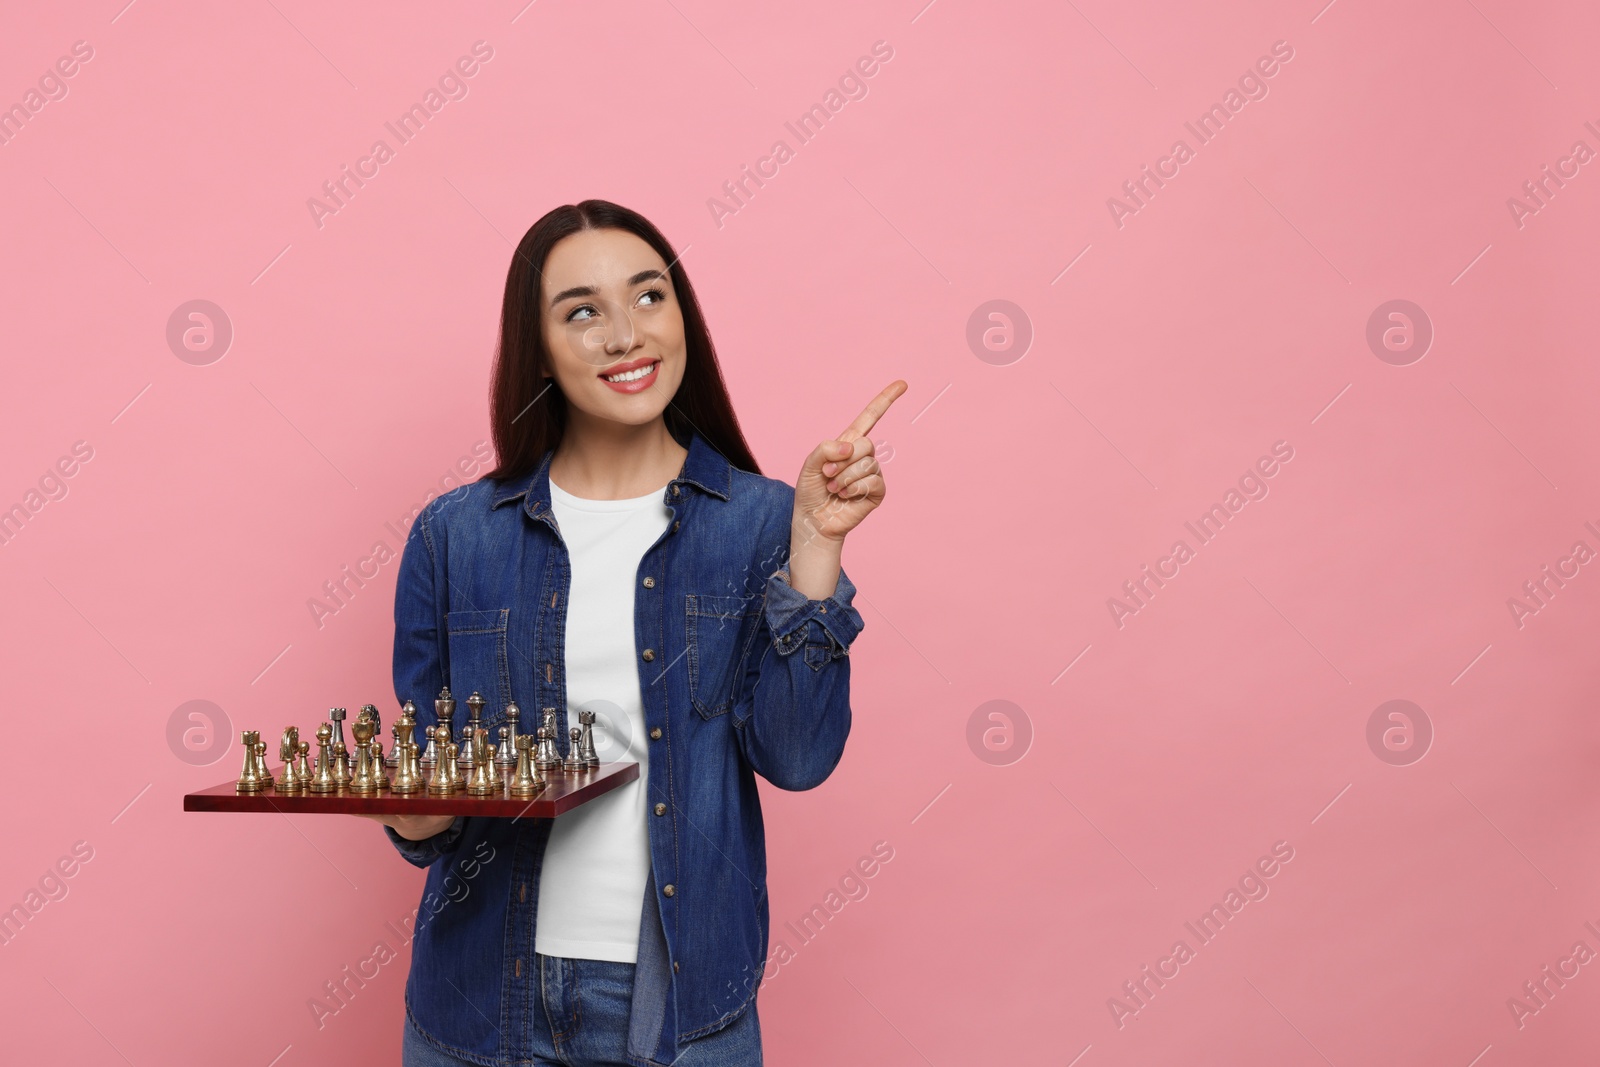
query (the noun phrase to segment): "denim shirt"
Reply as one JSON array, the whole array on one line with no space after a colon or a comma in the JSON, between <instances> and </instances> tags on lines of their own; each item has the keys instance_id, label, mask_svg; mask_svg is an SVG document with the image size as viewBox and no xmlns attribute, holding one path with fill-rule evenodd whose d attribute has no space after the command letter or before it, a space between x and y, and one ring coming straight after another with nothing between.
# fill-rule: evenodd
<instances>
[{"instance_id":1,"label":"denim shirt","mask_svg":"<svg viewBox=\"0 0 1600 1067\"><path fill-rule=\"evenodd\" d=\"M664 490L671 523L638 564L633 639L649 748L646 783L651 868L643 904L628 1043L634 1065L671 1064L683 1043L726 1027L752 1005L768 952L769 920L763 824L755 775L787 791L814 788L838 765L850 727L848 648L864 625L844 574L827 600L810 600L787 583L793 489L784 483L739 470L696 434L682 469ZM480 479L429 503L412 526L397 575L393 674L397 698L415 702L419 727L435 725L434 699L445 684L460 703L476 690L486 701L481 720L493 739L513 699L526 729L546 706L556 710L558 749L569 745L563 645L570 574L568 551L551 511L547 453L533 474L507 483ZM432 838L411 842L384 828L405 859L429 870L416 925L405 1003L416 1024L434 1043L469 1061L489 1065L525 1064L539 1002L534 944L541 862L553 822L549 819L466 816Z\"/></svg>"}]
</instances>

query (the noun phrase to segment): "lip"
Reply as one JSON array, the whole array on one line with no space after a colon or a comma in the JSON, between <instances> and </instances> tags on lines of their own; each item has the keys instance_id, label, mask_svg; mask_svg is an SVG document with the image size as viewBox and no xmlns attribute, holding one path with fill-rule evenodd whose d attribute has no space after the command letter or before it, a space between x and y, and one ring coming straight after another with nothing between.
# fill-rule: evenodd
<instances>
[{"instance_id":1,"label":"lip","mask_svg":"<svg viewBox=\"0 0 1600 1067\"><path fill-rule=\"evenodd\" d=\"M658 373L658 369L661 361L653 356L619 364L609 367L599 376L602 383L615 391L626 394L638 393L653 385ZM614 375L642 368L647 366L651 367L650 372L636 380L625 382L614 382L607 380L606 375Z\"/></svg>"}]
</instances>

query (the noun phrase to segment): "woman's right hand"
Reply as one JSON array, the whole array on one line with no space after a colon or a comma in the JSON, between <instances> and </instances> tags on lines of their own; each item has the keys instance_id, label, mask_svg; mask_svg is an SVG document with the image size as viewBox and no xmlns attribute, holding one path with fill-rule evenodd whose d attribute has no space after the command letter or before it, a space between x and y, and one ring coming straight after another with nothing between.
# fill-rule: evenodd
<instances>
[{"instance_id":1,"label":"woman's right hand","mask_svg":"<svg viewBox=\"0 0 1600 1067\"><path fill-rule=\"evenodd\" d=\"M426 839L449 828L454 820L454 816L446 815L380 814L360 814L355 817L377 821L393 829L403 838L413 841Z\"/></svg>"}]
</instances>

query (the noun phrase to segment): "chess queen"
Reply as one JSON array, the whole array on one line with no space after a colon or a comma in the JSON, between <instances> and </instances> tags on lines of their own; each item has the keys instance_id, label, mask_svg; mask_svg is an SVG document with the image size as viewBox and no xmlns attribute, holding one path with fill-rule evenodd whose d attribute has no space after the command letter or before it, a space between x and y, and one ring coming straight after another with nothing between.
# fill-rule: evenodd
<instances>
[{"instance_id":1,"label":"chess queen","mask_svg":"<svg viewBox=\"0 0 1600 1067\"><path fill-rule=\"evenodd\" d=\"M430 502L411 527L397 577L393 674L399 701L414 700L422 729L435 725L434 694L481 692L491 735L508 705L553 710L561 757L582 711L595 712L601 759L638 761L640 778L556 819L375 815L403 857L428 872L413 943L403 1052L406 1064L760 1064L756 989L769 944L765 846L756 777L788 791L813 789L839 764L850 726L850 646L864 625L840 560L845 539L884 499L885 483L869 432L907 385L896 380L846 424L853 407L816 414L836 427L800 460L794 486L763 475L739 426L702 311L678 254L650 221L619 205L593 199L550 211L529 229L510 258L489 407L498 466L483 477Z\"/></svg>"}]
</instances>

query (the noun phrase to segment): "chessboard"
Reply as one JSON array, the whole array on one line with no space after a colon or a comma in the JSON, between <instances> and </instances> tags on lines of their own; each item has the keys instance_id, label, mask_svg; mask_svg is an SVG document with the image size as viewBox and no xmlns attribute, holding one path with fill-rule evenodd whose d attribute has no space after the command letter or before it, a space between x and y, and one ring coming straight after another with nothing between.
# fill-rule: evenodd
<instances>
[{"instance_id":1,"label":"chessboard","mask_svg":"<svg viewBox=\"0 0 1600 1067\"><path fill-rule=\"evenodd\" d=\"M520 711L514 702L507 703L495 746L481 719L486 702L476 691L466 702L471 716L457 741L453 721L456 702L446 687L435 702L436 725L425 730L426 751L418 743L415 705L407 700L393 729L394 747L386 759L378 735L381 725L377 707L365 704L352 724L353 760L344 738L345 708L335 707L315 731L319 750L314 765L295 725L284 729L279 746L280 765L275 772L266 765L266 744L255 730L242 731L243 770L238 779L185 795L184 810L374 814L475 815L516 818L552 818L638 778L639 764L629 761L600 762L593 737L596 715L582 710L564 755L557 746L556 709L544 708L541 725L534 734L518 732Z\"/></svg>"},{"instance_id":2,"label":"chessboard","mask_svg":"<svg viewBox=\"0 0 1600 1067\"><path fill-rule=\"evenodd\" d=\"M485 797L459 793L448 796L400 795L388 791L370 795L353 794L342 788L332 793L315 794L306 792L279 795L272 786L251 793L239 793L234 779L184 796L184 810L307 813L465 815L513 818L553 818L638 778L640 768L636 762L604 762L597 771L548 777L546 788L532 798L513 797L505 789Z\"/></svg>"}]
</instances>

